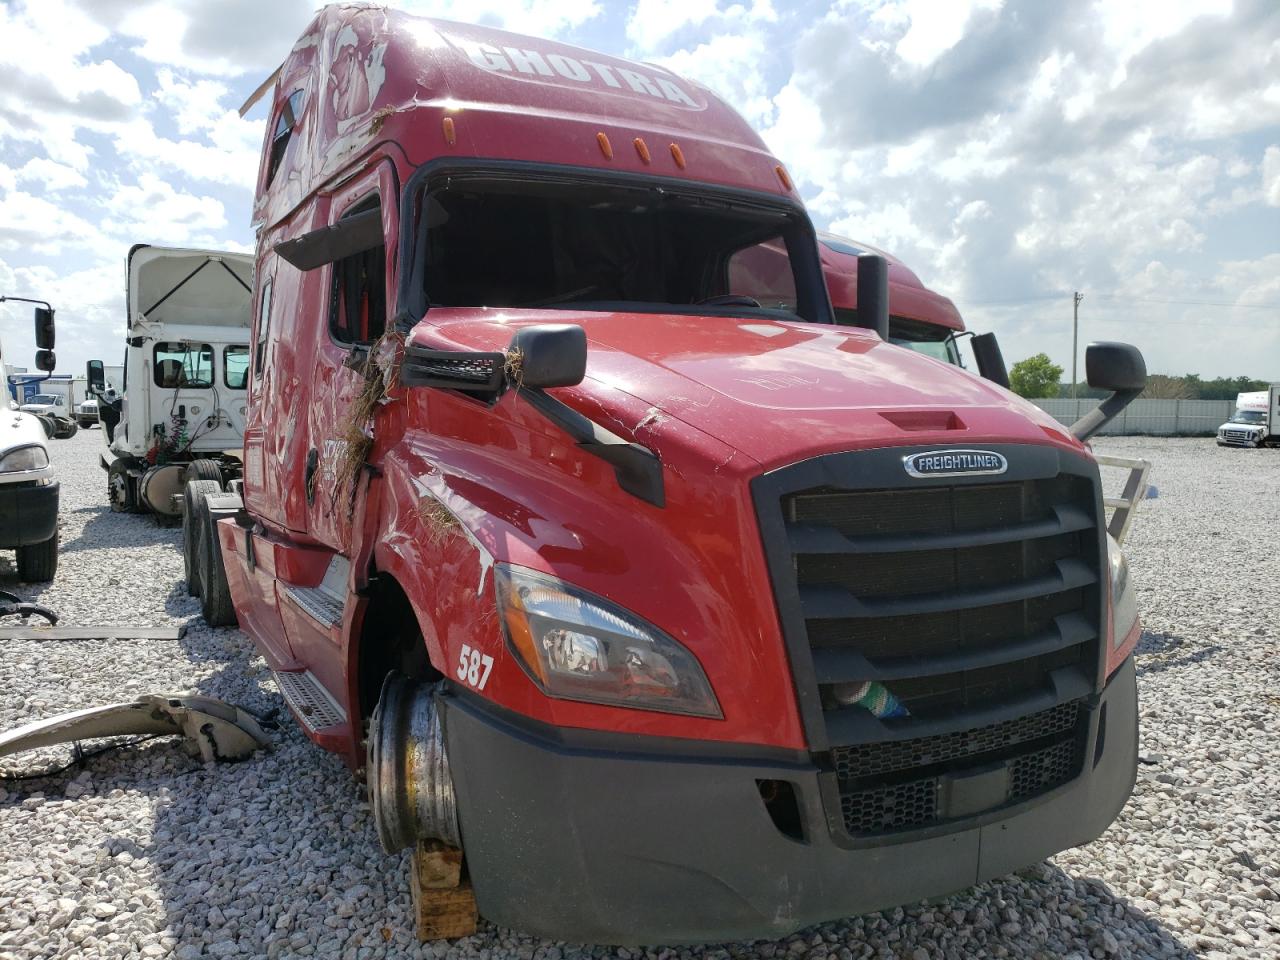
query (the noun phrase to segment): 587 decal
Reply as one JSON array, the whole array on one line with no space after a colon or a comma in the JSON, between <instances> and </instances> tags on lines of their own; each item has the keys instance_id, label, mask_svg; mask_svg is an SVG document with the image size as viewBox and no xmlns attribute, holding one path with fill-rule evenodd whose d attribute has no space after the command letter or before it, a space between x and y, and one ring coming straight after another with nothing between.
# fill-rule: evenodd
<instances>
[{"instance_id":1,"label":"587 decal","mask_svg":"<svg viewBox=\"0 0 1280 960\"><path fill-rule=\"evenodd\" d=\"M493 657L474 649L465 643L461 648L456 675L458 679L479 690L484 690L494 663Z\"/></svg>"}]
</instances>

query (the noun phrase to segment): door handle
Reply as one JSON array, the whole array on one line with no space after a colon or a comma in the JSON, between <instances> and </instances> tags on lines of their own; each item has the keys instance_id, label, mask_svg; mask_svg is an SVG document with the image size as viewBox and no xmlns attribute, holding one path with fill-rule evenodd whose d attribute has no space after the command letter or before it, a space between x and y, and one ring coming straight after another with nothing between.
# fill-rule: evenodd
<instances>
[{"instance_id":1,"label":"door handle","mask_svg":"<svg viewBox=\"0 0 1280 960\"><path fill-rule=\"evenodd\" d=\"M306 500L309 506L314 503L315 489L315 477L318 470L319 456L316 448L311 448L307 454L304 477L304 481Z\"/></svg>"}]
</instances>

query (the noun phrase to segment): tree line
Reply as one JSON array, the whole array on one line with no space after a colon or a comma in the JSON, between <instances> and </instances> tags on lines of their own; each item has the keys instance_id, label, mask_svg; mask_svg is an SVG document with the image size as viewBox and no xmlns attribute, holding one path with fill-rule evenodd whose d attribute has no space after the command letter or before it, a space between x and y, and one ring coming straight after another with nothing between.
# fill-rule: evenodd
<instances>
[{"instance_id":1,"label":"tree line","mask_svg":"<svg viewBox=\"0 0 1280 960\"><path fill-rule=\"evenodd\" d=\"M1178 376L1150 374L1142 398L1163 399L1235 400L1238 393L1264 390L1270 385L1266 382L1245 376L1204 379L1195 373ZM1063 368L1051 361L1047 354L1040 353L1014 364L1010 370L1010 384L1014 392L1026 398L1071 398L1073 385L1061 382ZM1107 391L1094 389L1083 383L1077 383L1075 392L1077 397L1098 399L1107 395Z\"/></svg>"}]
</instances>

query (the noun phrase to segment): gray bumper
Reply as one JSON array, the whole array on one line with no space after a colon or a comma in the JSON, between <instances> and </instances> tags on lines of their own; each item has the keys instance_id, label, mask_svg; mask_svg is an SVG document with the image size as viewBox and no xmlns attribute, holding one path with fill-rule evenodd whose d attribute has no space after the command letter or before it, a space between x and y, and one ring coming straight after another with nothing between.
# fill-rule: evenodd
<instances>
[{"instance_id":1,"label":"gray bumper","mask_svg":"<svg viewBox=\"0 0 1280 960\"><path fill-rule=\"evenodd\" d=\"M497 923L559 940L609 944L668 943L778 937L821 921L862 914L964 889L1098 837L1114 819L1130 795L1136 771L1137 711L1134 664L1130 657L1092 706L1083 776L1041 798L942 835L853 848L838 845L828 830L819 791L819 770L799 756L754 760L707 744L614 737L612 743L501 720L470 698L444 697L441 701L469 871L482 915ZM781 834L765 810L756 779L786 779L796 785L805 825L804 842ZM1098 736L1101 715L1106 715L1105 734Z\"/></svg>"}]
</instances>

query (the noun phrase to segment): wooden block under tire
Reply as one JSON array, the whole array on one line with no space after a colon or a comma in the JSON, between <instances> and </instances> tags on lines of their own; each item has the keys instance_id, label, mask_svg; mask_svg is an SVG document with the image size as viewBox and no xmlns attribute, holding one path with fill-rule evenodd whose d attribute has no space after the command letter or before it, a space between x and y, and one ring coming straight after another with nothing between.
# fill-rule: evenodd
<instances>
[{"instance_id":1,"label":"wooden block under tire","mask_svg":"<svg viewBox=\"0 0 1280 960\"><path fill-rule=\"evenodd\" d=\"M462 851L437 841L424 841L417 844L411 857L411 890L419 942L468 936L477 930L478 910L469 880L462 876Z\"/></svg>"}]
</instances>

